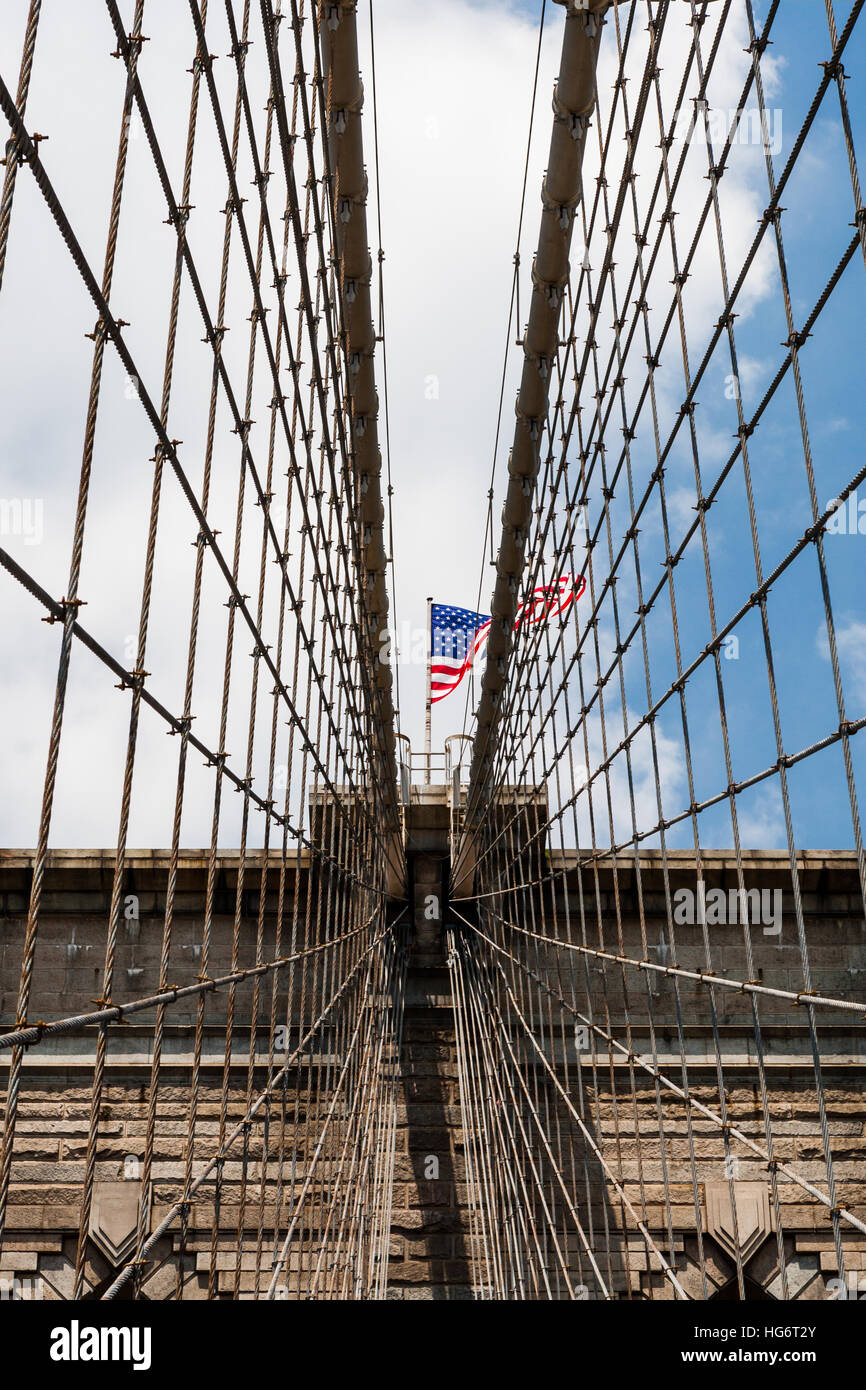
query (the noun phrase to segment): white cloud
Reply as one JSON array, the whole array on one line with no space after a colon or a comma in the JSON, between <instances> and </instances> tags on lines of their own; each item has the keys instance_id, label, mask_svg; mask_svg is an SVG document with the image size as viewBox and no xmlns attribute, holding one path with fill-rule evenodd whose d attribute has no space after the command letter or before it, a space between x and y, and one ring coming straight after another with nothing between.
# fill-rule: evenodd
<instances>
[{"instance_id":1,"label":"white cloud","mask_svg":"<svg viewBox=\"0 0 866 1390\"><path fill-rule=\"evenodd\" d=\"M752 795L748 808L738 803L738 828L741 846L751 849L783 849L787 844L781 797L778 788L771 786L760 789Z\"/></svg>"},{"instance_id":2,"label":"white cloud","mask_svg":"<svg viewBox=\"0 0 866 1390\"><path fill-rule=\"evenodd\" d=\"M854 617L850 617L836 623L835 636L844 689L848 699L857 707L849 711L849 717L861 717L866 707L866 622ZM830 659L830 648L826 625L822 623L816 633L816 648L820 656L829 663Z\"/></svg>"}]
</instances>

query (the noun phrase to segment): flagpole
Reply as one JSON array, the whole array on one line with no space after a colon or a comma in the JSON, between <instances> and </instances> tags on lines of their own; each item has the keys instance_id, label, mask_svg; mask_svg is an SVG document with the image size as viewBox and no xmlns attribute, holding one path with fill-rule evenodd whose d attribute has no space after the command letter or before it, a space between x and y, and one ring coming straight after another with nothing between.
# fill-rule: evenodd
<instances>
[{"instance_id":1,"label":"flagpole","mask_svg":"<svg viewBox=\"0 0 866 1390\"><path fill-rule=\"evenodd\" d=\"M425 755L427 784L431 784L431 737L432 681L432 612L433 598L428 596L427 601L427 671L425 717Z\"/></svg>"}]
</instances>

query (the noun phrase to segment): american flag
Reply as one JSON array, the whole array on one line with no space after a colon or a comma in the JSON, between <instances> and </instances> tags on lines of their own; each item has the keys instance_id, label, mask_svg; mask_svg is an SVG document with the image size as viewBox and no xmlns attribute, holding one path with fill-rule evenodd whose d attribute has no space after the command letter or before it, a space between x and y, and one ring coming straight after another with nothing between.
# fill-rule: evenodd
<instances>
[{"instance_id":1,"label":"american flag","mask_svg":"<svg viewBox=\"0 0 866 1390\"><path fill-rule=\"evenodd\" d=\"M431 611L431 703L441 700L458 686L469 669L476 654L486 642L490 624L490 615L441 604L433 604Z\"/></svg>"},{"instance_id":2,"label":"american flag","mask_svg":"<svg viewBox=\"0 0 866 1390\"><path fill-rule=\"evenodd\" d=\"M471 666L476 655L486 645L491 619L489 615L447 605L432 604L431 663L431 705L455 690ZM585 581L582 576L566 575L549 585L536 587L519 607L514 626L516 630L521 624L534 625L561 614L584 593Z\"/></svg>"},{"instance_id":3,"label":"american flag","mask_svg":"<svg viewBox=\"0 0 866 1390\"><path fill-rule=\"evenodd\" d=\"M581 597L586 587L586 580L581 576L566 575L549 585L536 587L518 610L517 617L514 625L515 629L523 623L536 624L563 613L570 605Z\"/></svg>"}]
</instances>

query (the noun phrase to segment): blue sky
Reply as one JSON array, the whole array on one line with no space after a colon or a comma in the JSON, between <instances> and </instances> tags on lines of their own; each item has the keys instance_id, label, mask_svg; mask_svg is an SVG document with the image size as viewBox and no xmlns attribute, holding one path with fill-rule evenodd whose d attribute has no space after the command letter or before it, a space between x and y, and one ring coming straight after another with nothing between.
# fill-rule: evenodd
<instances>
[{"instance_id":1,"label":"blue sky","mask_svg":"<svg viewBox=\"0 0 866 1390\"><path fill-rule=\"evenodd\" d=\"M865 407L862 383L862 341L866 299L863 257L857 252L799 356L819 511L824 509L861 466ZM782 198L782 230L795 328L807 318L852 236L854 202L835 86L831 86ZM779 580L768 597L768 615L784 752L794 755L830 734L838 725L817 556L809 547ZM793 376L790 371L748 445L762 567L765 577L784 558L812 521ZM784 0L773 30L768 92L776 178L784 167L821 75L817 60L830 52L824 6L812 0ZM757 612L750 612L734 630L738 645L721 662L735 782L745 780L777 761L764 640ZM749 420L785 355L786 327L775 246L769 240L747 282L735 329L744 417ZM866 713L866 632L863 577L865 535L829 534L825 542L826 564L848 720ZM706 520L718 627L724 626L757 586L742 463L737 460ZM812 756L788 772L796 843L815 848L853 848L852 816L839 745ZM697 393L696 425L705 495L732 449L738 422L727 336L723 334ZM762 152L737 145L730 155L731 176L719 188L731 283L769 195ZM707 661L689 681L687 697L696 801L703 801L726 786L714 668ZM682 663L687 666L711 638L703 555L698 532L675 571ZM777 776L738 796L741 840L745 847L784 848L786 841ZM686 317L692 372L701 359L714 319L706 310L720 295L713 231L704 237L712 253L701 265L701 283L686 290ZM682 429L670 457L666 483L672 542L676 546L694 515L694 470L687 434ZM664 814L675 814L688 804L679 707L672 699L659 720L660 736L670 740ZM663 596L647 621L654 696L658 699L675 676L670 608ZM640 544L645 589L655 584L664 547L657 503L645 515ZM631 458L638 497L655 463L647 409L640 420ZM635 648L625 661L630 728L647 708L643 664ZM705 846L724 847L733 843L730 816L726 804L702 813L698 832ZM684 397L677 329L662 352L662 388ZM633 565L627 562L618 575L617 596L623 630L630 629L637 600ZM610 507L616 539L631 522L625 493L620 488ZM863 106L850 82L848 98L855 147L865 131ZM641 824L650 825L657 816L653 796L638 799ZM851 71L864 51L863 35L857 32L844 60ZM671 832L670 845L691 845L691 830L687 822ZM608 688L607 716L622 719L617 693ZM863 772L862 738L851 741L855 770ZM590 502L590 531L602 513L597 488ZM591 658L584 662L584 681L590 690L598 673ZM609 466L619 456L620 440L608 436ZM604 581L604 546L595 556L597 582ZM744 199L729 199L729 185L739 180ZM850 7L836 7L840 31ZM725 104L710 85L710 106ZM599 785L595 814L605 812ZM591 383L582 398L591 414ZM618 833L628 833L618 806ZM638 385L646 375L630 364ZM613 620L609 602L601 617Z\"/></svg>"},{"instance_id":2,"label":"blue sky","mask_svg":"<svg viewBox=\"0 0 866 1390\"><path fill-rule=\"evenodd\" d=\"M799 357L819 505L822 511L863 465L862 441L866 416L862 370L866 293L863 258L858 252L849 265ZM835 88L831 88L783 198L783 233L795 326L805 320L852 236L853 198ZM768 604L784 748L794 754L830 733L838 724L816 554L809 547L773 589ZM749 444L764 574L769 574L811 522L804 455L791 372ZM816 86L819 58L830 52L823 6L807 0L786 0L774 30L775 55L783 58L773 104L782 113L782 150L773 160L777 175L784 166ZM776 761L762 634L755 615L742 625L738 661L723 662L737 779ZM863 582L866 535L828 534L824 550L849 720L866 713L866 667ZM802 847L852 848L852 819L839 746L808 759L789 773L795 834ZM719 617L723 622L755 585L741 467L724 486L723 499L710 525ZM738 350L759 365L740 384L747 420L786 352L780 345L787 335L775 263L771 286L757 310L736 324ZM731 366L726 347L699 398L712 428L732 433L737 426L732 404L719 388ZM710 716L697 772L703 786L710 788L719 770L719 741ZM773 780L762 795L771 844L785 845ZM708 634L704 606L696 604L688 613L686 646L700 647ZM862 95L847 83L855 145L865 130ZM727 825L726 811L708 815L701 836L710 845ZM862 32L845 62L854 71L863 54ZM851 742L855 768L864 771L862 735ZM850 6L836 8L840 30ZM710 708L715 704L707 684L704 695Z\"/></svg>"}]
</instances>

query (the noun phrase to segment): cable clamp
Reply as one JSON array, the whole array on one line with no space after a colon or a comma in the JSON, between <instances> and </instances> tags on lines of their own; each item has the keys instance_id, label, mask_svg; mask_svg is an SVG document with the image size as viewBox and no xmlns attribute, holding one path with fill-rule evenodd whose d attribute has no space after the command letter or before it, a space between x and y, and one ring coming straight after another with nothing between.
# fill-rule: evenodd
<instances>
[{"instance_id":1,"label":"cable clamp","mask_svg":"<svg viewBox=\"0 0 866 1390\"><path fill-rule=\"evenodd\" d=\"M126 40L128 52L124 52L119 49L113 51L110 56L116 59L122 59L128 64L130 60L133 56L138 56L144 43L150 41L148 36L141 34L126 34Z\"/></svg>"},{"instance_id":2,"label":"cable clamp","mask_svg":"<svg viewBox=\"0 0 866 1390\"><path fill-rule=\"evenodd\" d=\"M78 610L81 606L86 606L86 601L77 598L73 599L68 599L64 597L57 602L56 607L61 610L61 616L53 613L41 618L42 621L52 625L56 622L61 621L65 622L69 611L76 615Z\"/></svg>"},{"instance_id":3,"label":"cable clamp","mask_svg":"<svg viewBox=\"0 0 866 1390\"><path fill-rule=\"evenodd\" d=\"M174 209L170 211L168 218L164 219L164 225L172 225L180 229L185 228L189 218L190 212L194 209L195 205L189 204L177 204Z\"/></svg>"},{"instance_id":4,"label":"cable clamp","mask_svg":"<svg viewBox=\"0 0 866 1390\"><path fill-rule=\"evenodd\" d=\"M794 330L780 345L791 349L796 348L798 349L802 347L807 339L813 335L804 329L798 332Z\"/></svg>"},{"instance_id":5,"label":"cable clamp","mask_svg":"<svg viewBox=\"0 0 866 1390\"><path fill-rule=\"evenodd\" d=\"M186 71L192 75L200 75L203 73L209 72L214 62L217 61L217 55L213 54L201 54L200 52L195 55L192 66Z\"/></svg>"}]
</instances>

